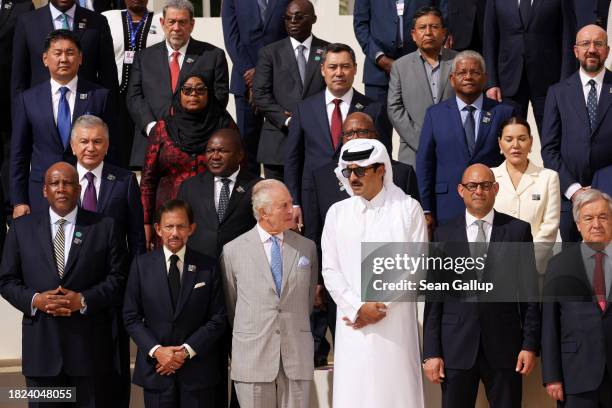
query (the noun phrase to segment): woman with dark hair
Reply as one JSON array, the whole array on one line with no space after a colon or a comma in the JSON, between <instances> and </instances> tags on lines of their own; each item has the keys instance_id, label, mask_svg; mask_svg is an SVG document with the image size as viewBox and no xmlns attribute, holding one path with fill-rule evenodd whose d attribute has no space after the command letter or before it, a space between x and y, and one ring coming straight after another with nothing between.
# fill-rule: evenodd
<instances>
[{"instance_id":1,"label":"woman with dark hair","mask_svg":"<svg viewBox=\"0 0 612 408\"><path fill-rule=\"evenodd\" d=\"M520 117L513 117L501 124L501 131L498 140L501 151L506 160L499 166L492 169L499 186L499 191L496 198L494 207L497 211L502 212L529 223L534 242L545 242L552 243L556 241L560 216L560 187L558 174L554 171L537 166L528 159L528 155L531 151L533 140L528 122ZM536 250L536 258L539 272L544 273L544 264L549 252L544 245L537 245Z\"/></svg>"},{"instance_id":2,"label":"woman with dark hair","mask_svg":"<svg viewBox=\"0 0 612 408\"><path fill-rule=\"evenodd\" d=\"M222 128L237 128L229 113L221 106L213 95L207 92L210 86L208 78L197 74L190 74L176 91L169 113L153 127L149 139L142 173L141 190L147 246L150 250L153 242L152 226L157 208L165 202L176 197L179 187L184 180L206 170L205 153L207 142L212 134Z\"/></svg>"}]
</instances>

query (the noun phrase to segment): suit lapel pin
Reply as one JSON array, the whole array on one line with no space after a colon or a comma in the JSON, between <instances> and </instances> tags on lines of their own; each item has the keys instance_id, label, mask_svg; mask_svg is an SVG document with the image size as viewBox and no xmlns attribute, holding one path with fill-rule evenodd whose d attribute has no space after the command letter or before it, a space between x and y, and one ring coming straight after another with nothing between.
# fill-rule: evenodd
<instances>
[{"instance_id":1,"label":"suit lapel pin","mask_svg":"<svg viewBox=\"0 0 612 408\"><path fill-rule=\"evenodd\" d=\"M76 245L78 245L82 243L82 234L80 231L76 231L74 234L75 238L73 239L73 243Z\"/></svg>"},{"instance_id":2,"label":"suit lapel pin","mask_svg":"<svg viewBox=\"0 0 612 408\"><path fill-rule=\"evenodd\" d=\"M488 124L491 122L491 118L492 116L490 112L486 111L484 112L483 113L482 123L484 124Z\"/></svg>"},{"instance_id":3,"label":"suit lapel pin","mask_svg":"<svg viewBox=\"0 0 612 408\"><path fill-rule=\"evenodd\" d=\"M355 106L356 109L359 110L360 110L364 109L364 107L361 103L357 103Z\"/></svg>"},{"instance_id":4,"label":"suit lapel pin","mask_svg":"<svg viewBox=\"0 0 612 408\"><path fill-rule=\"evenodd\" d=\"M541 198L540 194L532 194L532 200L537 201L539 201Z\"/></svg>"},{"instance_id":5,"label":"suit lapel pin","mask_svg":"<svg viewBox=\"0 0 612 408\"><path fill-rule=\"evenodd\" d=\"M112 174L108 174L107 176L107 180L112 181L114 181L116 178L116 176Z\"/></svg>"},{"instance_id":6,"label":"suit lapel pin","mask_svg":"<svg viewBox=\"0 0 612 408\"><path fill-rule=\"evenodd\" d=\"M324 50L322 49L317 49L316 52L316 56L315 54L314 60L318 62L319 61L321 61Z\"/></svg>"},{"instance_id":7,"label":"suit lapel pin","mask_svg":"<svg viewBox=\"0 0 612 408\"><path fill-rule=\"evenodd\" d=\"M245 191L245 190L242 186L238 186L236 189L236 191L240 193L244 193Z\"/></svg>"},{"instance_id":8,"label":"suit lapel pin","mask_svg":"<svg viewBox=\"0 0 612 408\"><path fill-rule=\"evenodd\" d=\"M195 61L193 59L188 57L186 60L186 63L191 64Z\"/></svg>"},{"instance_id":9,"label":"suit lapel pin","mask_svg":"<svg viewBox=\"0 0 612 408\"><path fill-rule=\"evenodd\" d=\"M88 98L88 94L86 93L80 93L79 95L79 99L82 100L86 100Z\"/></svg>"},{"instance_id":10,"label":"suit lapel pin","mask_svg":"<svg viewBox=\"0 0 612 408\"><path fill-rule=\"evenodd\" d=\"M7 2L4 6L4 7L6 10L10 10L12 7L12 2Z\"/></svg>"},{"instance_id":11,"label":"suit lapel pin","mask_svg":"<svg viewBox=\"0 0 612 408\"><path fill-rule=\"evenodd\" d=\"M86 24L84 19L83 21L78 23L78 28L81 29L81 30L86 28Z\"/></svg>"},{"instance_id":12,"label":"suit lapel pin","mask_svg":"<svg viewBox=\"0 0 612 408\"><path fill-rule=\"evenodd\" d=\"M196 270L196 266L191 264L187 266L189 267L187 268L189 272L195 272Z\"/></svg>"}]
</instances>

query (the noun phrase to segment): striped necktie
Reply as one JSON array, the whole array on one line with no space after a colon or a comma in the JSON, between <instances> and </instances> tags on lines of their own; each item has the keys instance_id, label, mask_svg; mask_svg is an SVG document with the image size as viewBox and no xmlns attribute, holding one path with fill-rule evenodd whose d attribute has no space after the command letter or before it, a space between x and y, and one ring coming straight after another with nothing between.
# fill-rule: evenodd
<instances>
[{"instance_id":1,"label":"striped necktie","mask_svg":"<svg viewBox=\"0 0 612 408\"><path fill-rule=\"evenodd\" d=\"M60 279L64 277L65 257L65 235L64 226L67 220L63 219L59 219L56 223L58 228L53 240L54 252L57 269Z\"/></svg>"}]
</instances>

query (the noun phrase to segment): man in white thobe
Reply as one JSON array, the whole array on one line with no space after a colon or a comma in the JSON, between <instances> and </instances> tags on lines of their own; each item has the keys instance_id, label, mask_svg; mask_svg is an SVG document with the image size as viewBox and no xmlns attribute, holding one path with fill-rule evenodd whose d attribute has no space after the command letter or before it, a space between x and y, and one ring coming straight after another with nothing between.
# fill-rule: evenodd
<instances>
[{"instance_id":1,"label":"man in white thobe","mask_svg":"<svg viewBox=\"0 0 612 408\"><path fill-rule=\"evenodd\" d=\"M392 183L392 170L389 156L384 146L378 140L356 139L347 143L342 149L336 175L351 197L335 204L328 211L322 237L322 271L326 288L338 306L334 359L333 407L350 407L423 408L424 404L422 385L416 302L361 302L361 242L427 242L427 233L423 212L418 202Z\"/></svg>"}]
</instances>

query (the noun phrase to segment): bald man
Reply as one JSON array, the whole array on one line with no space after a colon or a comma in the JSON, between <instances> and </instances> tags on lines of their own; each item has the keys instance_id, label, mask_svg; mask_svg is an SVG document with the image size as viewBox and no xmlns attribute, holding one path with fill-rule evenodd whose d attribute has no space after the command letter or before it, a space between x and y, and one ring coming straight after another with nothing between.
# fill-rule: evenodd
<instances>
[{"instance_id":1,"label":"bald man","mask_svg":"<svg viewBox=\"0 0 612 408\"><path fill-rule=\"evenodd\" d=\"M109 401L108 377L113 368L114 345L112 339L111 317L114 306L120 303L125 283L125 263L126 257L125 240L120 239L112 219L81 209L77 205L81 188L76 169L68 163L59 162L52 165L45 173L43 193L49 204L48 210L15 219L7 238L0 268L0 295L23 313L22 330L22 368L27 387L76 387L76 407L101 407L112 406Z\"/></svg>"},{"instance_id":2,"label":"bald man","mask_svg":"<svg viewBox=\"0 0 612 408\"><path fill-rule=\"evenodd\" d=\"M580 65L580 69L567 79L551 87L547 96L541 137L542 147L542 156L545 167L555 170L559 173L561 192L561 213L560 230L563 241L577 242L580 237L571 213L572 202L581 194L591 186L593 175L597 170L612 164L612 113L609 108L612 104L612 73L605 68L604 64L609 52L606 31L595 25L587 25L578 32L574 47L574 54Z\"/></svg>"}]
</instances>

